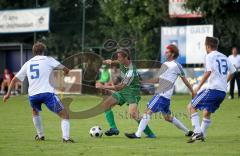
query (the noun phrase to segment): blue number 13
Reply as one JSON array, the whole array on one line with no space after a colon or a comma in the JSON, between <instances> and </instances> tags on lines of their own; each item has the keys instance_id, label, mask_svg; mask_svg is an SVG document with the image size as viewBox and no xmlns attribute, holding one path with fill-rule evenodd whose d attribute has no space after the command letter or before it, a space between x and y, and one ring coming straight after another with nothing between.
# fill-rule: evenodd
<instances>
[{"instance_id":1,"label":"blue number 13","mask_svg":"<svg viewBox=\"0 0 240 156\"><path fill-rule=\"evenodd\" d=\"M226 75L228 70L228 65L226 60L224 59L219 59L221 60L216 60L216 61L218 64L219 73L223 75Z\"/></svg>"},{"instance_id":2,"label":"blue number 13","mask_svg":"<svg viewBox=\"0 0 240 156\"><path fill-rule=\"evenodd\" d=\"M39 77L39 64L31 64L30 67L30 72L32 73L31 78L32 79L38 79Z\"/></svg>"}]
</instances>

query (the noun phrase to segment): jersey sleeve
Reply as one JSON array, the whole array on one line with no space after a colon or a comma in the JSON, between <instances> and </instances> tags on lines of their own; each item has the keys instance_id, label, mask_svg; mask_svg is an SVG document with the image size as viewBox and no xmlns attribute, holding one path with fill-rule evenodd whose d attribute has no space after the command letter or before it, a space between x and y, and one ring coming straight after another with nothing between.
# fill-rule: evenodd
<instances>
[{"instance_id":1,"label":"jersey sleeve","mask_svg":"<svg viewBox=\"0 0 240 156\"><path fill-rule=\"evenodd\" d=\"M236 69L229 59L228 60L228 64L229 74L234 74L232 73L236 72Z\"/></svg>"},{"instance_id":2,"label":"jersey sleeve","mask_svg":"<svg viewBox=\"0 0 240 156\"><path fill-rule=\"evenodd\" d=\"M129 69L127 73L125 75L124 80L123 78L122 83L128 86L130 85L134 78L134 74L132 69Z\"/></svg>"},{"instance_id":3,"label":"jersey sleeve","mask_svg":"<svg viewBox=\"0 0 240 156\"><path fill-rule=\"evenodd\" d=\"M178 68L177 72L178 76L182 77L186 76L185 75L183 68L181 64L177 63L177 70Z\"/></svg>"},{"instance_id":4,"label":"jersey sleeve","mask_svg":"<svg viewBox=\"0 0 240 156\"><path fill-rule=\"evenodd\" d=\"M51 57L47 58L50 60L48 60L51 67L54 68L62 68L65 66L61 65L61 63L60 62Z\"/></svg>"},{"instance_id":5,"label":"jersey sleeve","mask_svg":"<svg viewBox=\"0 0 240 156\"><path fill-rule=\"evenodd\" d=\"M20 79L18 80L23 81L27 75L27 63L25 63L20 70L15 76L16 77L18 78L16 79Z\"/></svg>"},{"instance_id":6,"label":"jersey sleeve","mask_svg":"<svg viewBox=\"0 0 240 156\"><path fill-rule=\"evenodd\" d=\"M212 61L210 56L207 55L205 61L205 72L209 71L213 71L213 67L212 64L214 64L210 61Z\"/></svg>"}]
</instances>

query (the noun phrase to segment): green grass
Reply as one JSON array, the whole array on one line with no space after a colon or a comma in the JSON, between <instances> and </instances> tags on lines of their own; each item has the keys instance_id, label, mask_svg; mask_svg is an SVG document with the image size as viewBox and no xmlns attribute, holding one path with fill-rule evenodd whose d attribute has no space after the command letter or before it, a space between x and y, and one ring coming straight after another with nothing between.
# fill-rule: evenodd
<instances>
[{"instance_id":1,"label":"green grass","mask_svg":"<svg viewBox=\"0 0 240 156\"><path fill-rule=\"evenodd\" d=\"M143 138L139 140L130 140L124 137L124 132L134 132L138 125L126 115L127 106L116 106L114 109L116 121L121 132L119 136L113 137L108 137L104 136L99 139L89 137L89 128L95 125L100 125L104 130L108 129L104 114L98 116L93 118L81 120L71 120L71 137L77 142L74 144L62 144L61 138L60 120L56 115L50 112L43 105L42 117L45 131L46 141L42 142L38 142L34 141L35 130L32 122L31 113L31 109L29 106L27 96L19 96L10 98L9 103L0 102L0 156L16 155L29 156L27 155L41 156L50 155L48 156L56 155L60 156L65 155L71 156L72 155L107 155L111 156L120 155L178 155L208 155L212 156L227 155L240 155L240 99L230 100L226 99L222 104L220 109L211 117L213 121L211 126L208 130L208 137L205 143L199 142L192 144L187 144L183 133L172 125L166 122L157 115L152 118L150 125L153 130L157 135L157 139L149 139ZM171 109L179 119L185 123L190 128L190 121L187 117L186 110L186 104L190 101L190 96L186 95L177 95L173 97ZM99 98L88 96L75 96L73 104L71 108L75 110L83 110L97 104ZM141 112L143 112L147 102L152 97L148 96L143 96L140 105Z\"/></svg>"}]
</instances>

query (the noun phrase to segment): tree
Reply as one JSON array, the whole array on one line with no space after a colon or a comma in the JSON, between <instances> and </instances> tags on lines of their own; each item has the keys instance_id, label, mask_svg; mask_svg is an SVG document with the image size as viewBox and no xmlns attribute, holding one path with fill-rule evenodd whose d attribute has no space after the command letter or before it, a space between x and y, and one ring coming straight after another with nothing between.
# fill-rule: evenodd
<instances>
[{"instance_id":1,"label":"tree","mask_svg":"<svg viewBox=\"0 0 240 156\"><path fill-rule=\"evenodd\" d=\"M214 36L218 37L220 41L220 44L219 49L225 53L225 54L229 54L230 50L230 48L234 45L238 45L239 47L240 39L240 26L239 28L240 22L240 13L239 15L240 7L240 1L236 0L216 0L206 1L196 0L192 1L188 0L186 4L186 7L192 10L197 10L199 9L204 15L204 20L206 24L213 24L214 26Z\"/></svg>"},{"instance_id":2,"label":"tree","mask_svg":"<svg viewBox=\"0 0 240 156\"><path fill-rule=\"evenodd\" d=\"M135 41L137 52L138 59L156 59L159 53L160 39L160 27L166 25L170 25L174 24L177 20L170 20L168 13L168 0L120 0L122 1L116 0L100 0L99 2L104 15L107 17L108 25L104 26L106 31L104 31L106 36L116 39L129 38Z\"/></svg>"}]
</instances>

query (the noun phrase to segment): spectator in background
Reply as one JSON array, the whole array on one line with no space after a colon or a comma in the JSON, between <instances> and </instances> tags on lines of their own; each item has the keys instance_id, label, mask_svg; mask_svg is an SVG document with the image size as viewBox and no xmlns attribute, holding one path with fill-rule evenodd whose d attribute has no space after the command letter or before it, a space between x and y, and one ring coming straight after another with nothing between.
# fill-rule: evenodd
<instances>
[{"instance_id":1,"label":"spectator in background","mask_svg":"<svg viewBox=\"0 0 240 156\"><path fill-rule=\"evenodd\" d=\"M234 93L235 79L237 82L238 92L238 96L240 99L240 54L239 56L237 47L233 47L232 49L232 53L229 57L229 61L233 64L236 69L236 72L235 72L233 77L231 81L230 82L230 94L229 99L233 99L234 97Z\"/></svg>"},{"instance_id":2,"label":"spectator in background","mask_svg":"<svg viewBox=\"0 0 240 156\"><path fill-rule=\"evenodd\" d=\"M7 90L9 86L11 81L14 76L8 69L4 69L3 80L1 86L1 90L0 94L5 94L5 90L7 86Z\"/></svg>"}]
</instances>

